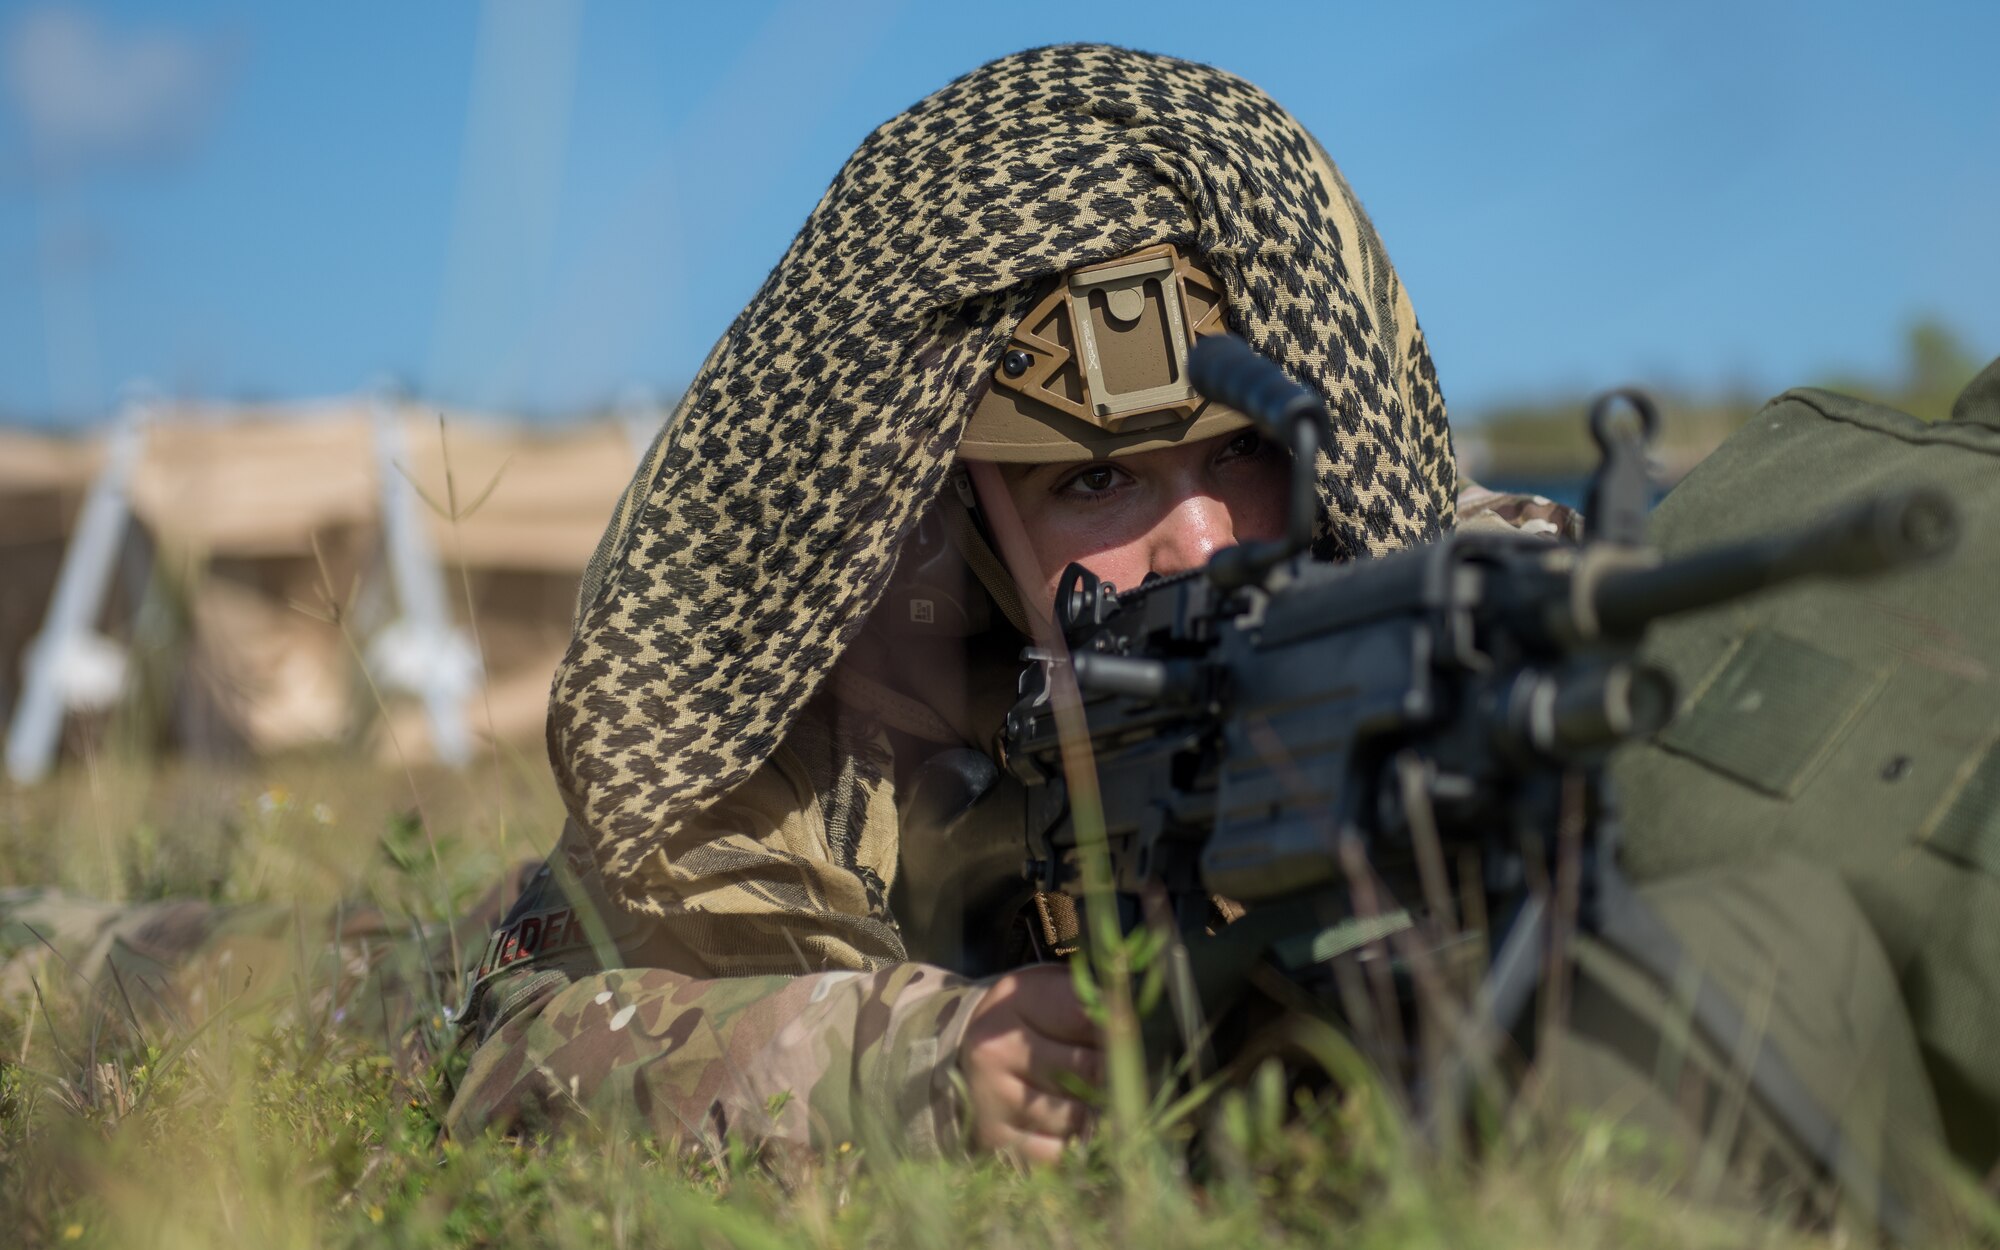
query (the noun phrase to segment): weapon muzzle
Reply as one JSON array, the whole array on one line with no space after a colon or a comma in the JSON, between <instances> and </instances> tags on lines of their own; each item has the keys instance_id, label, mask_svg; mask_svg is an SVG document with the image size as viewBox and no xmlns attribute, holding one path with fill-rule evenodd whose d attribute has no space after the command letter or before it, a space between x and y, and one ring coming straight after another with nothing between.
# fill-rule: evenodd
<instances>
[{"instance_id":1,"label":"weapon muzzle","mask_svg":"<svg viewBox=\"0 0 2000 1250\"><path fill-rule=\"evenodd\" d=\"M1616 663L1596 669L1580 678L1560 683L1552 704L1547 749L1554 755L1592 750L1651 733L1664 726L1674 710L1675 684L1669 672L1644 663Z\"/></svg>"},{"instance_id":2,"label":"weapon muzzle","mask_svg":"<svg viewBox=\"0 0 2000 1250\"><path fill-rule=\"evenodd\" d=\"M1868 499L1802 530L1700 552L1650 568L1604 573L1591 598L1600 633L1612 637L1635 637L1654 619L1704 608L1806 576L1865 576L1939 557L1956 545L1958 516L1946 496L1934 490L1919 489Z\"/></svg>"}]
</instances>

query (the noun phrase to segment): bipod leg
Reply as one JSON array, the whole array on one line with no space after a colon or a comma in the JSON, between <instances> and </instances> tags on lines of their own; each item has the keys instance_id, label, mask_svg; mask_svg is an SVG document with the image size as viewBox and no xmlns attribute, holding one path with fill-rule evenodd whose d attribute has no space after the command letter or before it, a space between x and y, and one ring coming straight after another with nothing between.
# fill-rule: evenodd
<instances>
[{"instance_id":1,"label":"bipod leg","mask_svg":"<svg viewBox=\"0 0 2000 1250\"><path fill-rule=\"evenodd\" d=\"M1425 1136L1437 1148L1442 1149L1450 1134L1457 1131L1476 1076L1492 1070L1500 1039L1510 1034L1531 1000L1542 970L1542 952L1548 928L1546 902L1532 894L1521 904L1501 946L1479 988L1472 1010L1462 1019L1457 1040L1440 1072L1418 1093L1417 1109Z\"/></svg>"}]
</instances>

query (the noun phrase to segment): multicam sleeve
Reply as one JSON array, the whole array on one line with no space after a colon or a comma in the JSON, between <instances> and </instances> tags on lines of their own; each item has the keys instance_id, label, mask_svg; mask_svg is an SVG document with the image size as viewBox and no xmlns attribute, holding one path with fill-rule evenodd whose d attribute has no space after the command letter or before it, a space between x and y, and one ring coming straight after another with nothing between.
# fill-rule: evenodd
<instances>
[{"instance_id":1,"label":"multicam sleeve","mask_svg":"<svg viewBox=\"0 0 2000 1250\"><path fill-rule=\"evenodd\" d=\"M1539 495L1496 492L1462 477L1458 497L1456 525L1460 528L1501 527L1525 534L1573 544L1582 543L1584 536L1584 517L1577 510Z\"/></svg>"},{"instance_id":2,"label":"multicam sleeve","mask_svg":"<svg viewBox=\"0 0 2000 1250\"><path fill-rule=\"evenodd\" d=\"M869 806L868 831L830 839L828 813L842 808L817 794L795 758L775 758L707 816L711 841L662 870L663 915L640 914L611 902L574 827L492 937L476 977L465 1021L479 1043L447 1117L453 1132L539 1132L567 1123L615 1121L662 1138L711 1142L729 1134L778 1151L818 1151L850 1143L925 1155L957 1149L956 1054L966 1018L984 986L907 959L879 883L895 871L894 807L885 793ZM864 819L851 813L836 823L852 829Z\"/></svg>"},{"instance_id":3,"label":"multicam sleeve","mask_svg":"<svg viewBox=\"0 0 2000 1250\"><path fill-rule=\"evenodd\" d=\"M661 969L623 969L547 985L529 1009L519 1010L480 1045L457 1091L446 1122L457 1135L486 1129L531 1134L574 1123L715 1147L730 1135L777 1154L821 1154L857 1144L876 1154L932 1156L961 1150L955 1057L979 985L926 965L905 963L873 971L701 979Z\"/></svg>"}]
</instances>

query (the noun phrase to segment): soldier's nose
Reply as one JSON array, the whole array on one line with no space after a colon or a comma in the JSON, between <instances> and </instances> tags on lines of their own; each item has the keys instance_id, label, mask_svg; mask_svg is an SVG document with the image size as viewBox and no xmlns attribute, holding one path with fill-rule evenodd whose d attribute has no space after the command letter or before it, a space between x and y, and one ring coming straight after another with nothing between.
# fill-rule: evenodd
<instances>
[{"instance_id":1,"label":"soldier's nose","mask_svg":"<svg viewBox=\"0 0 2000 1250\"><path fill-rule=\"evenodd\" d=\"M1165 577L1204 566L1215 552L1236 542L1232 518L1226 505L1219 500L1205 495L1192 495L1167 513L1153 531L1149 554L1149 572Z\"/></svg>"}]
</instances>

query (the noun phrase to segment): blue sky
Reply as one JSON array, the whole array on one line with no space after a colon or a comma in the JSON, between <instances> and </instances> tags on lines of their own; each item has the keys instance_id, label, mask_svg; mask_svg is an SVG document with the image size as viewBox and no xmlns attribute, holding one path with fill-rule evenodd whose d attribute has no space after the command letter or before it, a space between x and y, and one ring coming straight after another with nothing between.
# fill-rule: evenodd
<instances>
[{"instance_id":1,"label":"blue sky","mask_svg":"<svg viewBox=\"0 0 2000 1250\"><path fill-rule=\"evenodd\" d=\"M1324 139L1369 208L1416 300L1454 410L1467 417L1511 399L1637 381L1772 391L1833 373L1890 374L1914 317L1941 317L1981 355L2000 354L2000 96L1990 81L2000 4L1964 3L1381 4L1037 3L980 6L871 0L739 0L729 5L597 0L252 5L234 0L127 0L119 3L0 6L0 418L89 421L141 376L170 392L225 397L328 395L392 375L444 400L551 414L607 401L635 386L673 394L782 250L850 149L877 123L980 61L1023 46L1089 38L1203 59L1260 83Z\"/></svg>"}]
</instances>

